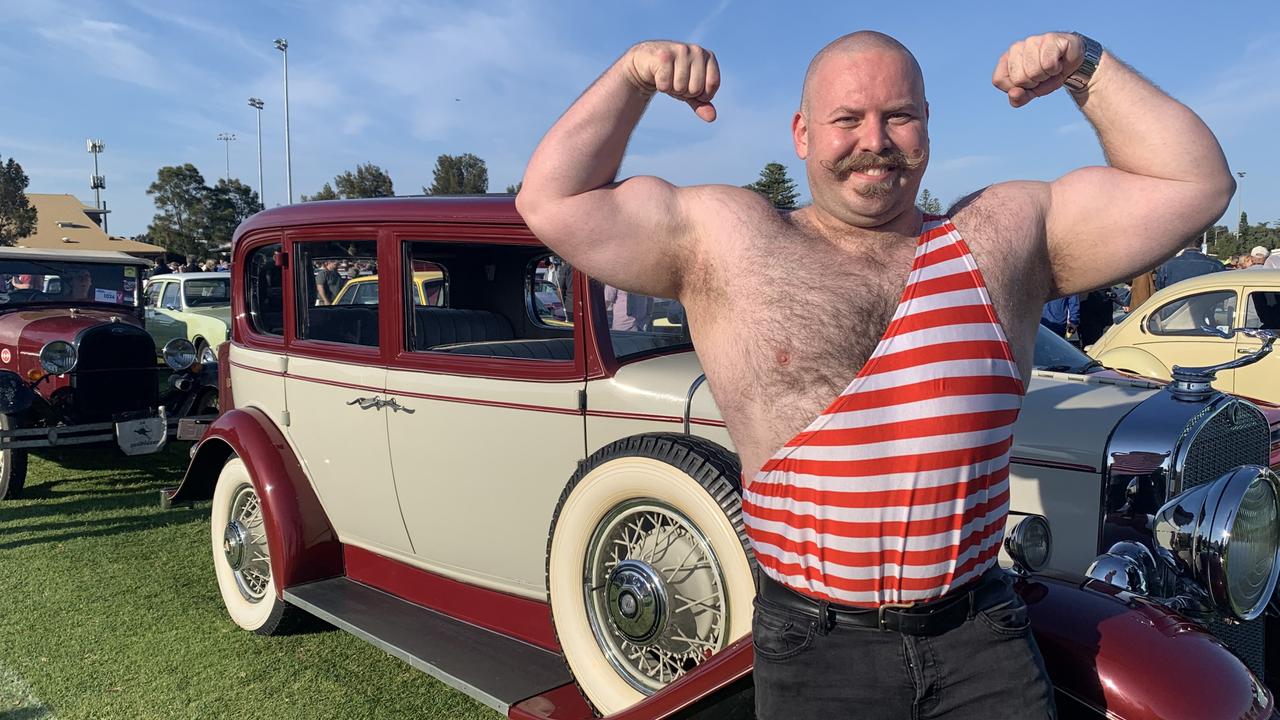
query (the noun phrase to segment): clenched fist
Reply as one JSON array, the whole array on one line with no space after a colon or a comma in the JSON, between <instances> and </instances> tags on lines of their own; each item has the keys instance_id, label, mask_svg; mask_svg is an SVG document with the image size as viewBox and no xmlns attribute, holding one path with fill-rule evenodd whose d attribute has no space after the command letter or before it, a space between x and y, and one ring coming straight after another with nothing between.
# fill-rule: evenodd
<instances>
[{"instance_id":1,"label":"clenched fist","mask_svg":"<svg viewBox=\"0 0 1280 720\"><path fill-rule=\"evenodd\" d=\"M999 89L1007 93L1010 104L1015 108L1023 106L1034 99L1048 94L1062 87L1066 79L1080 67L1084 59L1083 41L1079 36L1071 33L1049 33L1033 36L1014 43L1000 58L993 73L992 82Z\"/></svg>"},{"instance_id":2,"label":"clenched fist","mask_svg":"<svg viewBox=\"0 0 1280 720\"><path fill-rule=\"evenodd\" d=\"M711 102L720 84L718 64L713 53L699 46L671 41L646 41L636 45L628 53L624 65L633 84L644 93L660 92L684 101L705 121L710 122L716 118L716 111Z\"/></svg>"}]
</instances>

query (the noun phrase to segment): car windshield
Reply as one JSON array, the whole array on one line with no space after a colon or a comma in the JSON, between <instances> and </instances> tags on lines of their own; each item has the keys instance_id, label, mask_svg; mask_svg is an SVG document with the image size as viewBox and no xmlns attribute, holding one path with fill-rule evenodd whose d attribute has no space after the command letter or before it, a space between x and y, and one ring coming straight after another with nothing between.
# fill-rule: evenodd
<instances>
[{"instance_id":1,"label":"car windshield","mask_svg":"<svg viewBox=\"0 0 1280 720\"><path fill-rule=\"evenodd\" d=\"M225 278L187 279L182 287L186 304L190 307L222 305L230 304L230 278Z\"/></svg>"},{"instance_id":2,"label":"car windshield","mask_svg":"<svg viewBox=\"0 0 1280 720\"><path fill-rule=\"evenodd\" d=\"M79 302L100 303L128 306L138 306L141 266L46 260L31 260L19 258L1 258L0 263L0 305Z\"/></svg>"},{"instance_id":3,"label":"car windshield","mask_svg":"<svg viewBox=\"0 0 1280 720\"><path fill-rule=\"evenodd\" d=\"M1038 329L1035 343L1033 363L1036 369L1052 371L1085 374L1103 369L1102 365L1089 357L1067 341L1047 328L1041 325Z\"/></svg>"}]
</instances>

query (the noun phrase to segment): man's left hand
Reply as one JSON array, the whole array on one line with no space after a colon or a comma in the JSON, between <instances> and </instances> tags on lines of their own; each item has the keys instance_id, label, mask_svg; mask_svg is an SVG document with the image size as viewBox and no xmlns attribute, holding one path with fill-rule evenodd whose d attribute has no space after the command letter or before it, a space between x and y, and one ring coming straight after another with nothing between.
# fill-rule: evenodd
<instances>
[{"instance_id":1,"label":"man's left hand","mask_svg":"<svg viewBox=\"0 0 1280 720\"><path fill-rule=\"evenodd\" d=\"M993 73L992 80L994 86L1007 93L1010 104L1015 108L1024 106L1036 98L1049 94L1061 87L1066 79L1080 67L1084 58L1083 43L1079 36L1071 33L1049 33L1033 36L1014 43L1000 58Z\"/></svg>"}]
</instances>

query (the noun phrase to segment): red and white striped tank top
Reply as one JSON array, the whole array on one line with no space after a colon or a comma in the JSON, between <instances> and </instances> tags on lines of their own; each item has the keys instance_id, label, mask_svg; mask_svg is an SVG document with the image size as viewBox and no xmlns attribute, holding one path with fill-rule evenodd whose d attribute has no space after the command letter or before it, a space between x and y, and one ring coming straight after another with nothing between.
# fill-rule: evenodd
<instances>
[{"instance_id":1,"label":"red and white striped tank top","mask_svg":"<svg viewBox=\"0 0 1280 720\"><path fill-rule=\"evenodd\" d=\"M1008 471L1012 432L1024 392L1020 374L978 268L959 232L947 218L926 217L907 285L884 336L849 386L808 426L765 463L743 496L745 522L761 571L803 594L841 604L869 607L931 600L971 581L996 563L1009 505Z\"/></svg>"}]
</instances>

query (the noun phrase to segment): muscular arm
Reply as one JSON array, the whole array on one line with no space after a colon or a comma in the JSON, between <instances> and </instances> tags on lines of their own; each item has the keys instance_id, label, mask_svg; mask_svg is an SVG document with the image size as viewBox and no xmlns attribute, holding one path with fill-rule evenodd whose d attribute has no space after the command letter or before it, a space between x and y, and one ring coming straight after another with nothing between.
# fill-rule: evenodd
<instances>
[{"instance_id":1,"label":"muscular arm","mask_svg":"<svg viewBox=\"0 0 1280 720\"><path fill-rule=\"evenodd\" d=\"M709 103L720 81L714 56L699 47L673 43L642 43L633 48L604 73L550 129L532 155L516 207L535 234L568 261L594 277L627 290L665 297L678 297L685 271L693 260L697 234L695 206L713 190L706 188L679 188L656 177L637 177L614 182L627 143L653 94L662 91L687 101L704 120L714 120L715 110Z\"/></svg>"},{"instance_id":2,"label":"muscular arm","mask_svg":"<svg viewBox=\"0 0 1280 720\"><path fill-rule=\"evenodd\" d=\"M1217 139L1199 117L1106 51L1085 91L1071 95L1097 133L1109 166L1081 168L1041 187L1046 247L1052 270L1051 297L1083 292L1123 280L1154 267L1184 246L1187 241L1222 215L1236 187ZM1082 50L1078 37L1056 33L1016 43L1000 61L993 82L1007 92L1014 107L1055 90L1079 66Z\"/></svg>"}]
</instances>

